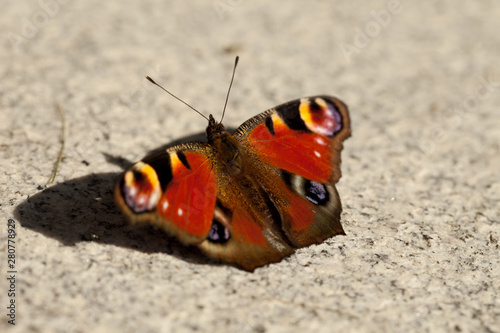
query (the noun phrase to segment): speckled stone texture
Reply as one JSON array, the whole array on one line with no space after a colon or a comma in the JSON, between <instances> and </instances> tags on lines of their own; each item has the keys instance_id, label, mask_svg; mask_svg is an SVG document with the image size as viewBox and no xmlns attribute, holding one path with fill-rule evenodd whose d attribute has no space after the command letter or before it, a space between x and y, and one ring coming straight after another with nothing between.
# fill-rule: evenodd
<instances>
[{"instance_id":1,"label":"speckled stone texture","mask_svg":"<svg viewBox=\"0 0 500 333\"><path fill-rule=\"evenodd\" d=\"M500 67L500 7L496 1L435 1L424 4L414 1L183 1L38 1L3 1L0 28L2 44L0 55L0 250L0 331L7 332L180 332L201 331L244 332L500 332L500 172ZM271 107L299 97L321 94L335 95L349 104L354 135L344 143L342 177L337 187L344 205L343 224L347 235L330 238L322 244L301 249L293 256L250 273L206 259L197 249L187 248L152 227L130 227L111 198L114 181L123 167L163 145L204 131L207 121L143 79L148 74L201 111L220 116L235 55L241 56L224 123L233 129L247 119ZM8 324L7 220L16 221L16 326ZM54 184L47 185L61 146L61 120L56 104L66 112L65 150Z\"/></svg>"}]
</instances>

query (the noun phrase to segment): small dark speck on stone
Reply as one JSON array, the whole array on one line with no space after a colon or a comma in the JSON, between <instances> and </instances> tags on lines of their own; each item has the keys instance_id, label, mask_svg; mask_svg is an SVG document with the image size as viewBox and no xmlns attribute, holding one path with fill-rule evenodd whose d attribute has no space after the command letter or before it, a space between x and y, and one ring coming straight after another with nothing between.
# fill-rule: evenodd
<instances>
[{"instance_id":1,"label":"small dark speck on stone","mask_svg":"<svg viewBox=\"0 0 500 333\"><path fill-rule=\"evenodd\" d=\"M259 333L263 333L266 332L266 328L261 324L257 324L259 325L254 326L254 331Z\"/></svg>"}]
</instances>

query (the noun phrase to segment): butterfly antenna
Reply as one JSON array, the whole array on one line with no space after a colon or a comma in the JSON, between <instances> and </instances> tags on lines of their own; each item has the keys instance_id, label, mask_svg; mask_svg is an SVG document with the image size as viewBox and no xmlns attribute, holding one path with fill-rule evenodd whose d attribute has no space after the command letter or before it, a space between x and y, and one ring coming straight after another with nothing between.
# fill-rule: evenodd
<instances>
[{"instance_id":1,"label":"butterfly antenna","mask_svg":"<svg viewBox=\"0 0 500 333\"><path fill-rule=\"evenodd\" d=\"M223 112L220 122L221 124L224 117L226 108L228 101L229 94L232 86L235 74L235 71L239 60L239 56L236 56L234 65L233 70L232 76L227 94L224 107L223 110Z\"/></svg>"},{"instance_id":2,"label":"butterfly antenna","mask_svg":"<svg viewBox=\"0 0 500 333\"><path fill-rule=\"evenodd\" d=\"M151 77L147 76L145 76L147 80L148 80L155 85L159 87L170 95L184 104L199 114L203 117L208 121L210 120L204 115L186 102L176 96L167 90L162 86L155 82Z\"/></svg>"}]
</instances>

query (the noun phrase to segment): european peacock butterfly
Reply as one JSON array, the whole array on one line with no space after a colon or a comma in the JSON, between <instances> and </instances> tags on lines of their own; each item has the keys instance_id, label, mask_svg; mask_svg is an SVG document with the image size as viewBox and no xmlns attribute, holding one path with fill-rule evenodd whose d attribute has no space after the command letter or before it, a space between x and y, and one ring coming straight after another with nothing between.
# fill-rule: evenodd
<instances>
[{"instance_id":1,"label":"european peacock butterfly","mask_svg":"<svg viewBox=\"0 0 500 333\"><path fill-rule=\"evenodd\" d=\"M232 134L226 132L224 126L210 114L206 131L208 143L192 142L177 145L151 155L136 163L123 173L117 181L114 193L115 201L132 223L150 223L177 237L184 244L197 246L210 257L235 264L249 271L272 262L276 262L293 253L294 249L321 242L334 235L345 234L340 222L341 204L335 185L341 177L340 156L344 140L350 136L350 122L347 106L340 100L327 96L315 96L291 101L266 111L246 121ZM233 70L232 84L238 57Z\"/></svg>"}]
</instances>

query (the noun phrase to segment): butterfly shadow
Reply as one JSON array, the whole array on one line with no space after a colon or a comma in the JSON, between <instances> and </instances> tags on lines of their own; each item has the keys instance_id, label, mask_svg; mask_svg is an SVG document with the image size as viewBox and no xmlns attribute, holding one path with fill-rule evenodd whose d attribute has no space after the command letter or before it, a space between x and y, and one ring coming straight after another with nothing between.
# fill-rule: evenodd
<instances>
[{"instance_id":1,"label":"butterfly shadow","mask_svg":"<svg viewBox=\"0 0 500 333\"><path fill-rule=\"evenodd\" d=\"M113 198L113 188L120 173L99 173L73 179L44 189L40 192L30 197L15 208L14 216L22 226L57 240L67 246L73 246L79 242L90 241L103 244L109 244L147 253L166 253L191 263L200 264L218 265L221 264L204 256L198 248L185 246L176 239L168 235L163 231L151 225L146 224L138 225L130 225L115 204ZM124 158L105 154L107 162L118 165L124 169L132 164ZM156 150L162 149L189 140L195 139L200 135L193 135L173 142Z\"/></svg>"}]
</instances>

